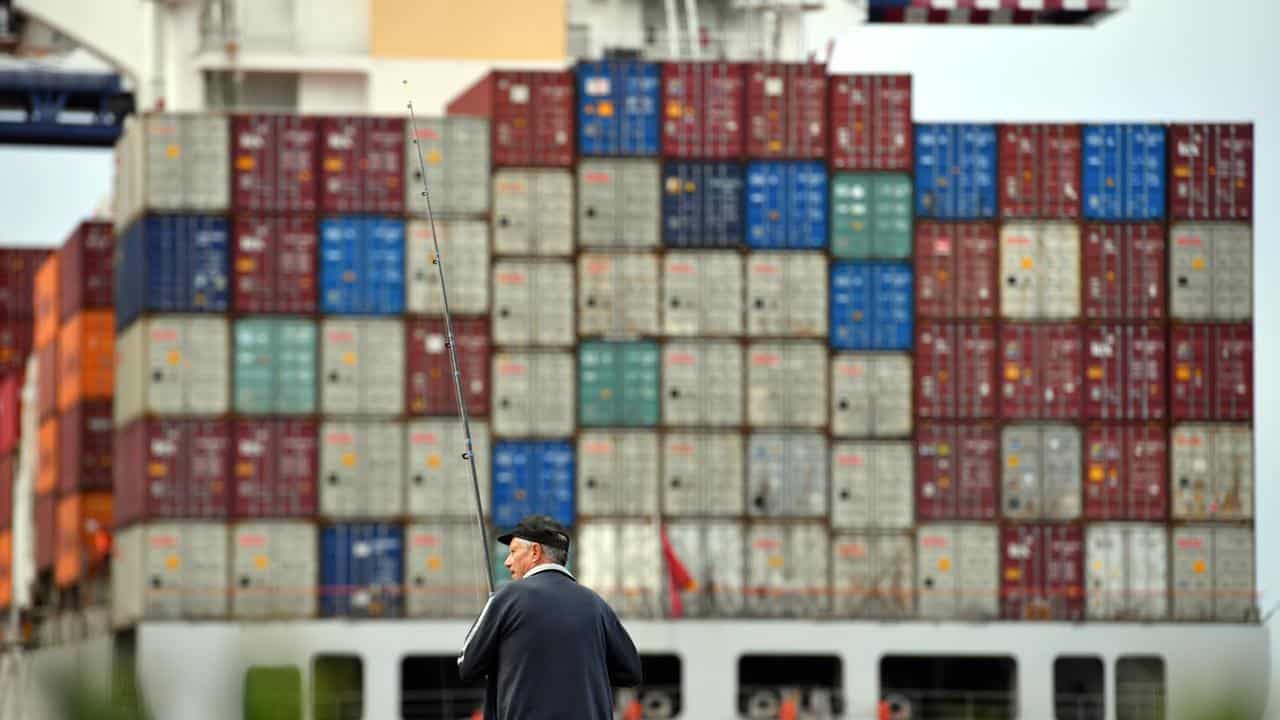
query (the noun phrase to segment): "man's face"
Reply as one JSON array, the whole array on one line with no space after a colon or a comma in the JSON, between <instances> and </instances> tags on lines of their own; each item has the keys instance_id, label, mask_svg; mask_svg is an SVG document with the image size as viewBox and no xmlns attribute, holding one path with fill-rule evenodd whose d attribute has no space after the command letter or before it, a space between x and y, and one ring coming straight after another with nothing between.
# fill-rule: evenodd
<instances>
[{"instance_id":1,"label":"man's face","mask_svg":"<svg viewBox=\"0 0 1280 720\"><path fill-rule=\"evenodd\" d=\"M531 569L542 562L542 549L540 545L518 538L513 538L509 546L509 552L504 564L514 580L520 580Z\"/></svg>"}]
</instances>

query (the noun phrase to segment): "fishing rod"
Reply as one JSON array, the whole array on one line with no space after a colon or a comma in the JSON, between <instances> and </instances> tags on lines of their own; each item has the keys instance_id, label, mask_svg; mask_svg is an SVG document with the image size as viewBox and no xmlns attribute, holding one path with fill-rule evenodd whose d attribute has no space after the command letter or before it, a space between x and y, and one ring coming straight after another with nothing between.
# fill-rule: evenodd
<instances>
[{"instance_id":1,"label":"fishing rod","mask_svg":"<svg viewBox=\"0 0 1280 720\"><path fill-rule=\"evenodd\" d=\"M488 535L484 519L484 513L465 398L463 393L449 306L443 259L436 232L430 198L430 190L424 158L420 145L412 99L407 102L409 114L411 135L420 169L423 187L422 193L426 206L434 252L433 263L437 269L441 287L446 338L446 346L449 352L455 390L463 428L466 448L461 458L468 460L472 479L477 520L484 560L484 572L489 594L493 595L494 585ZM408 84L406 79L402 84L408 92Z\"/></svg>"}]
</instances>

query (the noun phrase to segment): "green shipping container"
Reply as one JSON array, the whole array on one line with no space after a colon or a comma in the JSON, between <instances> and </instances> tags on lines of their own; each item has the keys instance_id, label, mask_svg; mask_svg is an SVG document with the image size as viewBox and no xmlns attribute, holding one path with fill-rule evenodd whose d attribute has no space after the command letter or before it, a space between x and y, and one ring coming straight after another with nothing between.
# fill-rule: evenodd
<instances>
[{"instance_id":1,"label":"green shipping container","mask_svg":"<svg viewBox=\"0 0 1280 720\"><path fill-rule=\"evenodd\" d=\"M317 333L314 321L288 318L259 318L244 318L235 323L234 362L234 404L236 412L252 415L290 415L308 414L316 412Z\"/></svg>"},{"instance_id":2,"label":"green shipping container","mask_svg":"<svg viewBox=\"0 0 1280 720\"><path fill-rule=\"evenodd\" d=\"M906 259L911 257L913 241L913 191L910 177L903 174L881 173L837 173L831 184L831 251L834 257L844 259Z\"/></svg>"},{"instance_id":3,"label":"green shipping container","mask_svg":"<svg viewBox=\"0 0 1280 720\"><path fill-rule=\"evenodd\" d=\"M586 342L579 345L579 408L580 424L585 427L620 427L657 426L659 419L659 348L655 342Z\"/></svg>"}]
</instances>

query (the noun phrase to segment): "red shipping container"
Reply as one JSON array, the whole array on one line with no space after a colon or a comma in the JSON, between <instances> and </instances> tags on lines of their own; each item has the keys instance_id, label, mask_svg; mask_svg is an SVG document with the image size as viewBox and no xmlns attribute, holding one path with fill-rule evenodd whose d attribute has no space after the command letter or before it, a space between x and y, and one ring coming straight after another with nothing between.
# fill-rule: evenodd
<instances>
[{"instance_id":1,"label":"red shipping container","mask_svg":"<svg viewBox=\"0 0 1280 720\"><path fill-rule=\"evenodd\" d=\"M320 152L319 123L316 118L287 115L235 115L231 117L232 207L234 211L281 212L313 212L317 211L316 184L316 163Z\"/></svg>"},{"instance_id":2,"label":"red shipping container","mask_svg":"<svg viewBox=\"0 0 1280 720\"><path fill-rule=\"evenodd\" d=\"M915 369L916 375L915 404L917 417L932 419L988 419L996 416L996 397L997 339L994 325L989 323L956 323L922 322L917 325Z\"/></svg>"},{"instance_id":3,"label":"red shipping container","mask_svg":"<svg viewBox=\"0 0 1280 720\"><path fill-rule=\"evenodd\" d=\"M37 270L51 252L46 249L32 249L0 248L0 323L19 321L30 321L34 314L34 277ZM0 364L4 364L4 358L0 356Z\"/></svg>"},{"instance_id":4,"label":"red shipping container","mask_svg":"<svg viewBox=\"0 0 1280 720\"><path fill-rule=\"evenodd\" d=\"M841 75L830 77L830 104L829 131L831 138L830 163L837 170L894 170L910 172L913 167L912 79L910 75Z\"/></svg>"},{"instance_id":5,"label":"red shipping container","mask_svg":"<svg viewBox=\"0 0 1280 720\"><path fill-rule=\"evenodd\" d=\"M1000 326L1001 377L1000 414L1007 419L1072 419L1080 417L1083 369L1081 327L1072 323L1005 323Z\"/></svg>"},{"instance_id":6,"label":"red shipping container","mask_svg":"<svg viewBox=\"0 0 1280 720\"><path fill-rule=\"evenodd\" d=\"M16 455L3 453L0 456L0 530L6 530L11 527L13 516L14 486L16 465Z\"/></svg>"},{"instance_id":7,"label":"red shipping container","mask_svg":"<svg viewBox=\"0 0 1280 720\"><path fill-rule=\"evenodd\" d=\"M820 159L825 157L827 144L827 78L825 66L811 63L751 63L746 68L747 94L746 102L747 124L747 156L756 159Z\"/></svg>"},{"instance_id":8,"label":"red shipping container","mask_svg":"<svg viewBox=\"0 0 1280 720\"><path fill-rule=\"evenodd\" d=\"M744 110L744 69L741 64L726 62L671 62L662 65L662 95L663 99L662 154L668 158L720 160L740 159L744 152L743 114Z\"/></svg>"},{"instance_id":9,"label":"red shipping container","mask_svg":"<svg viewBox=\"0 0 1280 720\"><path fill-rule=\"evenodd\" d=\"M1078 218L1081 213L1081 197L1082 147L1080 126L1059 124L1008 124L1000 126L999 173L1001 216L1007 218Z\"/></svg>"},{"instance_id":10,"label":"red shipping container","mask_svg":"<svg viewBox=\"0 0 1280 720\"><path fill-rule=\"evenodd\" d=\"M29 319L13 320L0 316L0 374L12 371L24 371L33 347L33 339L34 323Z\"/></svg>"},{"instance_id":11,"label":"red shipping container","mask_svg":"<svg viewBox=\"0 0 1280 720\"><path fill-rule=\"evenodd\" d=\"M405 118L379 117L349 117L327 117L320 120L323 140L320 179L321 211L327 213L376 213L399 214L404 212Z\"/></svg>"},{"instance_id":12,"label":"red shipping container","mask_svg":"<svg viewBox=\"0 0 1280 720\"><path fill-rule=\"evenodd\" d=\"M242 215L235 217L233 247L233 300L235 311L245 313L286 313L307 314L316 312L318 289L317 267L318 247L316 219L312 216L296 215L280 216Z\"/></svg>"},{"instance_id":13,"label":"red shipping container","mask_svg":"<svg viewBox=\"0 0 1280 720\"><path fill-rule=\"evenodd\" d=\"M1085 464L1084 509L1085 517L1090 520L1164 520L1168 514L1168 438L1165 426L1161 424L1092 424L1085 429L1084 444Z\"/></svg>"},{"instance_id":14,"label":"red shipping container","mask_svg":"<svg viewBox=\"0 0 1280 720\"><path fill-rule=\"evenodd\" d=\"M1080 526L1046 524L1042 525L1005 525L1001 532L1001 615L1003 619L1072 621L1083 619L1084 601L1083 563L1084 557L1083 530Z\"/></svg>"},{"instance_id":15,"label":"red shipping container","mask_svg":"<svg viewBox=\"0 0 1280 720\"><path fill-rule=\"evenodd\" d=\"M491 118L492 161L495 166L569 167L574 163L576 115L574 104L574 77L569 71L495 71L488 74L448 104L446 111L448 115L463 115Z\"/></svg>"},{"instance_id":16,"label":"red shipping container","mask_svg":"<svg viewBox=\"0 0 1280 720\"><path fill-rule=\"evenodd\" d=\"M15 371L0 377L0 456L10 453L16 449L19 437L21 424L21 393L23 381L23 374Z\"/></svg>"},{"instance_id":17,"label":"red shipping container","mask_svg":"<svg viewBox=\"0 0 1280 720\"><path fill-rule=\"evenodd\" d=\"M1253 124L1175 124L1170 127L1170 214L1173 219L1250 221L1252 217L1254 172Z\"/></svg>"},{"instance_id":18,"label":"red shipping container","mask_svg":"<svg viewBox=\"0 0 1280 720\"><path fill-rule=\"evenodd\" d=\"M1091 223L1084 226L1082 251L1083 315L1088 320L1162 320L1165 316L1167 278L1165 270L1166 254L1164 227L1158 223L1130 224Z\"/></svg>"},{"instance_id":19,"label":"red shipping container","mask_svg":"<svg viewBox=\"0 0 1280 720\"><path fill-rule=\"evenodd\" d=\"M995 319L998 307L998 265L999 261L997 229L994 223L947 223L923 221L916 224L915 236L916 308L918 317L941 319Z\"/></svg>"},{"instance_id":20,"label":"red shipping container","mask_svg":"<svg viewBox=\"0 0 1280 720\"><path fill-rule=\"evenodd\" d=\"M114 306L114 261L115 239L111 223L103 222L83 222L74 232L61 250L59 290L61 319L65 320L84 310L109 309Z\"/></svg>"},{"instance_id":21,"label":"red shipping container","mask_svg":"<svg viewBox=\"0 0 1280 720\"><path fill-rule=\"evenodd\" d=\"M310 420L242 420L235 423L233 456L234 480L232 517L236 519L287 518L307 518L315 516L317 505L318 455L318 423Z\"/></svg>"},{"instance_id":22,"label":"red shipping container","mask_svg":"<svg viewBox=\"0 0 1280 720\"><path fill-rule=\"evenodd\" d=\"M55 560L57 544L57 497L53 494L42 494L35 497L34 509L35 537L35 551L36 567L38 571L52 569Z\"/></svg>"},{"instance_id":23,"label":"red shipping container","mask_svg":"<svg viewBox=\"0 0 1280 720\"><path fill-rule=\"evenodd\" d=\"M228 518L231 442L229 422L213 420L180 420L164 421L143 419L116 432L114 485L116 524L120 526L159 519L223 519Z\"/></svg>"},{"instance_id":24,"label":"red shipping container","mask_svg":"<svg viewBox=\"0 0 1280 720\"><path fill-rule=\"evenodd\" d=\"M1193 325L1174 325L1171 330L1170 342L1172 371L1170 384L1172 421L1205 420L1228 421L1251 420L1253 413L1253 349L1252 324L1217 325L1197 324Z\"/></svg>"},{"instance_id":25,"label":"red shipping container","mask_svg":"<svg viewBox=\"0 0 1280 720\"><path fill-rule=\"evenodd\" d=\"M924 423L920 425L916 434L916 512L918 521L971 520L995 520L998 512L1000 441L995 425L987 423L943 424Z\"/></svg>"},{"instance_id":26,"label":"red shipping container","mask_svg":"<svg viewBox=\"0 0 1280 720\"><path fill-rule=\"evenodd\" d=\"M59 451L61 458L58 464L58 490L63 494L97 491L110 491L113 486L114 427L112 401L98 401L74 405L62 414L59 423Z\"/></svg>"},{"instance_id":27,"label":"red shipping container","mask_svg":"<svg viewBox=\"0 0 1280 720\"><path fill-rule=\"evenodd\" d=\"M38 418L42 420L54 414L57 408L58 347L56 342L51 342L36 352L37 369L36 386L37 384L36 403Z\"/></svg>"},{"instance_id":28,"label":"red shipping container","mask_svg":"<svg viewBox=\"0 0 1280 720\"><path fill-rule=\"evenodd\" d=\"M1165 384L1167 347L1164 327L1156 324L1136 324L1132 325L1090 325L1085 331L1085 393L1084 416L1089 419L1112 420L1163 420L1166 416Z\"/></svg>"},{"instance_id":29,"label":"red shipping container","mask_svg":"<svg viewBox=\"0 0 1280 720\"><path fill-rule=\"evenodd\" d=\"M406 401L409 415L456 415L458 407L443 319L416 319L409 321L406 382ZM480 416L488 415L490 410L490 393L489 380L491 349L490 344L490 321L486 318L453 320L457 356L468 412Z\"/></svg>"}]
</instances>

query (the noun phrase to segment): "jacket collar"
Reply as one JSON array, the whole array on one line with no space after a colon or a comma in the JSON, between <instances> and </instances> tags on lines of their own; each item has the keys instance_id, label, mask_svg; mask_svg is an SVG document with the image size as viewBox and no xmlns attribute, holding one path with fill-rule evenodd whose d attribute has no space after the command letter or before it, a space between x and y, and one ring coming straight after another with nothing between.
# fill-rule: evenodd
<instances>
[{"instance_id":1,"label":"jacket collar","mask_svg":"<svg viewBox=\"0 0 1280 720\"><path fill-rule=\"evenodd\" d=\"M576 581L576 578L562 565L554 563L543 563L531 569L524 575L524 580L540 572L549 571L554 571L562 573L571 579Z\"/></svg>"}]
</instances>

